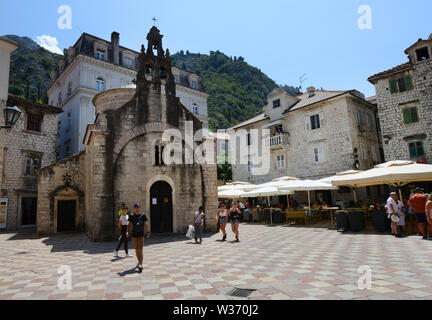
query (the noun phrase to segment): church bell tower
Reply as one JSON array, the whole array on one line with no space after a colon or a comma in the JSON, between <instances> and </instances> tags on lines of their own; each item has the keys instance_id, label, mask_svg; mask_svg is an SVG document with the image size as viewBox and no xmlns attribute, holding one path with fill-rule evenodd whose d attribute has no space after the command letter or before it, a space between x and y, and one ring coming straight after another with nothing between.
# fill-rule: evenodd
<instances>
[{"instance_id":1,"label":"church bell tower","mask_svg":"<svg viewBox=\"0 0 432 320\"><path fill-rule=\"evenodd\" d=\"M139 69L137 75L137 91L139 111L138 111L143 122L167 122L172 125L178 126L178 105L179 101L176 97L176 89L174 79L171 68L172 61L169 50L164 51L162 39L163 37L157 27L153 26L150 30L147 36L147 51L142 44L141 52L138 58L139 62Z\"/></svg>"}]
</instances>

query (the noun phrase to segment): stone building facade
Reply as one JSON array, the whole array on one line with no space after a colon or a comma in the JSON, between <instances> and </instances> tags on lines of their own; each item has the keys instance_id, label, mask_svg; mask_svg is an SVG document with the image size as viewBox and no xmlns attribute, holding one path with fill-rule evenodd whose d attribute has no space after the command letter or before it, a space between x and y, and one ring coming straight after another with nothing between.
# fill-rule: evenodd
<instances>
[{"instance_id":1,"label":"stone building facade","mask_svg":"<svg viewBox=\"0 0 432 320\"><path fill-rule=\"evenodd\" d=\"M68 49L63 59L59 61L57 68L51 72L51 85L47 93L50 104L63 108L64 113L59 118L58 125L59 137L57 143L57 159L59 160L84 150L83 140L88 125L94 122L96 113L92 100L99 92L130 86L135 79L137 74L139 52L120 46L120 34L113 31L110 42L84 32L76 43ZM173 67L173 75L176 83L177 95L182 103L204 123L204 128L208 127L207 106L207 94L203 92L202 82L199 76L188 71Z\"/></svg>"},{"instance_id":2,"label":"stone building facade","mask_svg":"<svg viewBox=\"0 0 432 320\"><path fill-rule=\"evenodd\" d=\"M432 163L432 133L431 129L432 123L432 33L428 40L419 40L404 51L408 56L409 61L401 65L369 77L369 81L375 85L376 93L385 157L385 161L398 160L412 160L424 163Z\"/></svg>"},{"instance_id":3,"label":"stone building facade","mask_svg":"<svg viewBox=\"0 0 432 320\"><path fill-rule=\"evenodd\" d=\"M0 37L0 125L4 126L5 122L3 110L7 107L17 106L22 113L17 122L10 128L0 128L0 229L15 230L36 225L37 178L35 174L36 170L51 163L55 160L55 148L57 115L62 111L58 108L40 104L12 95L8 94L10 63L10 54L18 48L18 44L5 38Z\"/></svg>"},{"instance_id":4,"label":"stone building facade","mask_svg":"<svg viewBox=\"0 0 432 320\"><path fill-rule=\"evenodd\" d=\"M0 131L1 140L0 153L0 175L1 197L7 201L6 229L13 230L36 225L37 207L37 180L36 171L43 166L47 166L55 161L55 145L57 137L57 115L62 112L60 108L39 104L10 94L7 101L7 106L17 106L23 113L15 125L10 129Z\"/></svg>"},{"instance_id":5,"label":"stone building facade","mask_svg":"<svg viewBox=\"0 0 432 320\"><path fill-rule=\"evenodd\" d=\"M182 104L176 94L176 89L169 51L162 48L162 36L157 28L153 26L147 37L148 43L146 51L143 46L138 58L139 68L137 75L136 86L109 90L97 95L93 100L96 110L95 123L88 125L84 138L85 151L39 170L38 234L49 234L68 231L85 231L92 240L112 240L117 231L117 211L123 201L132 209L134 202L142 202L143 211L147 213L152 234L185 232L192 220L192 214L202 205L208 213L217 212L217 174L215 162L209 164L185 161L186 155L190 151L203 146L204 141L198 141L192 146L188 135L202 137L202 122ZM181 163L169 163L172 155L176 153L172 146L178 147L182 150L180 156ZM207 230L216 230L216 224L213 214L208 214L206 220ZM174 132L184 134L174 138ZM206 143L215 146L209 139Z\"/></svg>"},{"instance_id":6,"label":"stone building facade","mask_svg":"<svg viewBox=\"0 0 432 320\"><path fill-rule=\"evenodd\" d=\"M268 95L268 103L264 108L264 112L256 117L234 127L230 131L235 133L245 129L247 133L252 129L266 129L270 130L270 135L263 138L263 145L270 149L270 169L267 175L256 175L253 171L255 154L244 155L249 159L233 165L233 181L245 181L258 184L270 181L275 178L286 176L315 180L334 175L338 173L354 169L366 170L371 168L382 161L376 107L365 99L363 95L356 90L346 91L328 91L320 90L310 87L306 92L295 97L291 96L283 89L277 88ZM352 194L347 195L333 191L333 201L352 199ZM373 190L360 190L359 198L373 200ZM253 136L245 143L254 143Z\"/></svg>"}]
</instances>

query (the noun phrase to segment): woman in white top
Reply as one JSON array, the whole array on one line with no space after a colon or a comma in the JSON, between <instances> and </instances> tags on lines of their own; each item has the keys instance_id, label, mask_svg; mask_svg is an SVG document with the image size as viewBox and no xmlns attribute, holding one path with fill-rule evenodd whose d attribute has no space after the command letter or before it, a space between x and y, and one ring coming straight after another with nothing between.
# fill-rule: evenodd
<instances>
[{"instance_id":1,"label":"woman in white top","mask_svg":"<svg viewBox=\"0 0 432 320\"><path fill-rule=\"evenodd\" d=\"M219 219L220 224L220 228L223 234L223 238L222 241L226 241L227 234L226 232L226 228L228 221L228 212L224 204L221 204L220 209L218 209L217 215L216 219Z\"/></svg>"},{"instance_id":2,"label":"woman in white top","mask_svg":"<svg viewBox=\"0 0 432 320\"><path fill-rule=\"evenodd\" d=\"M129 211L127 207L123 210L121 217L120 215L118 225L121 231L121 237L119 241L118 245L115 251L114 250L114 255L115 257L119 257L118 253L122 244L124 243L124 249L127 257L132 257L132 256L128 251L128 241L129 233L128 235L129 215Z\"/></svg>"}]
</instances>

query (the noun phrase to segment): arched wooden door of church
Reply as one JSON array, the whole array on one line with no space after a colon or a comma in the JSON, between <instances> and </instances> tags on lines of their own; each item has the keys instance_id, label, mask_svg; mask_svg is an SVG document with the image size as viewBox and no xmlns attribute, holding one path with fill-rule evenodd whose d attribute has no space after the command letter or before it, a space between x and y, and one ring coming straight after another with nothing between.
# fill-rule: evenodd
<instances>
[{"instance_id":1,"label":"arched wooden door of church","mask_svg":"<svg viewBox=\"0 0 432 320\"><path fill-rule=\"evenodd\" d=\"M162 181L158 181L151 187L150 192L150 210L151 230L152 234L157 234L172 233L173 231L172 189L170 185L166 182Z\"/></svg>"}]
</instances>

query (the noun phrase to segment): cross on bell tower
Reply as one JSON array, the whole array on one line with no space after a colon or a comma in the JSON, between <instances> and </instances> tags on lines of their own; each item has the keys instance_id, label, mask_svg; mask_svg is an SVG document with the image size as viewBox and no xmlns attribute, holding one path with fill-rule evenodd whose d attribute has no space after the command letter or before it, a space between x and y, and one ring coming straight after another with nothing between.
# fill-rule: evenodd
<instances>
[{"instance_id":1,"label":"cross on bell tower","mask_svg":"<svg viewBox=\"0 0 432 320\"><path fill-rule=\"evenodd\" d=\"M156 26L156 22L159 21L155 18L157 17L153 17L153 19L152 19L154 23L154 26Z\"/></svg>"}]
</instances>

